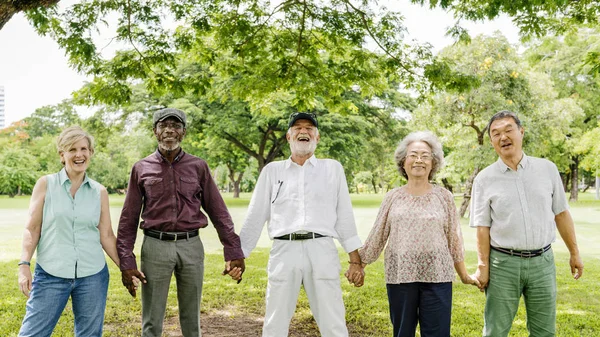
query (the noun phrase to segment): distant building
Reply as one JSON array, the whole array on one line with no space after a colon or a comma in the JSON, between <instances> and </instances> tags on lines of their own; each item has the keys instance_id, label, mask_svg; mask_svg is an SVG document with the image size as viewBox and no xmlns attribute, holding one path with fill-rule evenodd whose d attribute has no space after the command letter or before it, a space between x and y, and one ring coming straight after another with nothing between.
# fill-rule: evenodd
<instances>
[{"instance_id":1,"label":"distant building","mask_svg":"<svg viewBox=\"0 0 600 337\"><path fill-rule=\"evenodd\" d=\"M2 86L0 86L0 129L3 129L5 126L5 100L4 87Z\"/></svg>"}]
</instances>

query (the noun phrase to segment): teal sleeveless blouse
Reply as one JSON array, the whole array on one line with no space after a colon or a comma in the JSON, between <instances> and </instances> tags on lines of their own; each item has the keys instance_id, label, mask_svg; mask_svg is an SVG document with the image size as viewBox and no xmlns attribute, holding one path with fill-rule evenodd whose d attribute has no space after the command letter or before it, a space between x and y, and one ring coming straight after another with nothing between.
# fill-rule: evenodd
<instances>
[{"instance_id":1,"label":"teal sleeveless blouse","mask_svg":"<svg viewBox=\"0 0 600 337\"><path fill-rule=\"evenodd\" d=\"M86 175L80 187L73 198L70 192L71 182L63 168L60 172L46 176L47 180L47 187L43 212L43 217L41 233L37 248L37 263L48 273L56 277L75 279L93 275L101 271L106 263L105 257L100 241L100 236L98 228L101 210L101 185Z\"/></svg>"}]
</instances>

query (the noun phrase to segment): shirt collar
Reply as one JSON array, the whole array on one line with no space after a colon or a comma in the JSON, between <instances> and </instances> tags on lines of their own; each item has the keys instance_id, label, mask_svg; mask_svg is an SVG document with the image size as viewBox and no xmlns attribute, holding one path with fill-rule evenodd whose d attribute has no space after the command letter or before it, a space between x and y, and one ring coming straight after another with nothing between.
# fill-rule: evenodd
<instances>
[{"instance_id":1,"label":"shirt collar","mask_svg":"<svg viewBox=\"0 0 600 337\"><path fill-rule=\"evenodd\" d=\"M503 160L499 157L497 161L497 164L501 172L503 173L511 169L502 161ZM518 165L521 169L525 169L527 167L529 160L527 155L523 152L523 156L521 160Z\"/></svg>"},{"instance_id":2,"label":"shirt collar","mask_svg":"<svg viewBox=\"0 0 600 337\"><path fill-rule=\"evenodd\" d=\"M316 167L318 161L314 154L305 162L305 164L309 163L314 167ZM291 159L291 155L285 162L284 168L287 169L294 163L296 165Z\"/></svg>"},{"instance_id":3,"label":"shirt collar","mask_svg":"<svg viewBox=\"0 0 600 337\"><path fill-rule=\"evenodd\" d=\"M59 181L61 186L65 184L66 181L70 181L68 182L71 183L70 179L67 174L66 172L66 168L63 167L59 173ZM87 175L87 173L85 173L84 178L82 184L83 185L87 183L89 183L89 179Z\"/></svg>"},{"instance_id":4,"label":"shirt collar","mask_svg":"<svg viewBox=\"0 0 600 337\"><path fill-rule=\"evenodd\" d=\"M160 152L158 148L157 148L155 152L155 155L158 160L162 162L168 162ZM180 151L176 157L175 156L174 162L179 162L185 154L185 153L181 147L180 150Z\"/></svg>"}]
</instances>

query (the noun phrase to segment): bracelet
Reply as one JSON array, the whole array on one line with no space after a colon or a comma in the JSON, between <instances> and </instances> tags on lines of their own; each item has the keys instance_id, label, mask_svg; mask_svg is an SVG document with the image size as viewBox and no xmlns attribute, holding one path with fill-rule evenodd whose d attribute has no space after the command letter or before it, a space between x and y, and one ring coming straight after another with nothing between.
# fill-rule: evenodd
<instances>
[{"instance_id":1,"label":"bracelet","mask_svg":"<svg viewBox=\"0 0 600 337\"><path fill-rule=\"evenodd\" d=\"M30 266L30 262L28 261L20 261L18 264L18 266L25 265Z\"/></svg>"},{"instance_id":2,"label":"bracelet","mask_svg":"<svg viewBox=\"0 0 600 337\"><path fill-rule=\"evenodd\" d=\"M363 263L360 262L356 262L348 261L349 264L361 265Z\"/></svg>"}]
</instances>

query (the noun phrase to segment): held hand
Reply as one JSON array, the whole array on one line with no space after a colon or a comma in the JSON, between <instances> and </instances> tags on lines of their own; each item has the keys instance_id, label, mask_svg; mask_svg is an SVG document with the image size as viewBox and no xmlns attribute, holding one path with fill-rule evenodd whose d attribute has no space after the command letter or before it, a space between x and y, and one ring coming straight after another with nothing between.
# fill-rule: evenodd
<instances>
[{"instance_id":1,"label":"held hand","mask_svg":"<svg viewBox=\"0 0 600 337\"><path fill-rule=\"evenodd\" d=\"M19 288L22 293L28 298L32 287L32 275L31 273L30 266L26 265L21 265L20 267L19 265L18 280Z\"/></svg>"},{"instance_id":2,"label":"held hand","mask_svg":"<svg viewBox=\"0 0 600 337\"><path fill-rule=\"evenodd\" d=\"M355 287L361 287L364 283L364 279L365 275L363 266L360 264L356 264L352 263L349 267L345 274L346 278L348 279L349 283L354 284Z\"/></svg>"},{"instance_id":3,"label":"held hand","mask_svg":"<svg viewBox=\"0 0 600 337\"><path fill-rule=\"evenodd\" d=\"M571 272L575 280L579 279L582 276L584 267L581 257L577 254L578 255L571 255L570 260L570 262Z\"/></svg>"},{"instance_id":4,"label":"held hand","mask_svg":"<svg viewBox=\"0 0 600 337\"><path fill-rule=\"evenodd\" d=\"M463 284L468 284L473 285L479 288L480 289L482 289L481 284L481 283L477 278L475 274L471 275L467 275L469 274L460 277Z\"/></svg>"},{"instance_id":5,"label":"held hand","mask_svg":"<svg viewBox=\"0 0 600 337\"><path fill-rule=\"evenodd\" d=\"M244 259L237 259L235 260L227 261L225 265L225 268L221 275L229 275L232 279L237 281L238 285L242 280L242 276L245 270L245 263Z\"/></svg>"},{"instance_id":6,"label":"held hand","mask_svg":"<svg viewBox=\"0 0 600 337\"><path fill-rule=\"evenodd\" d=\"M489 281L489 267L485 266L478 266L478 267L474 275L475 277L479 282L480 283L479 288L482 293L488 285Z\"/></svg>"},{"instance_id":7,"label":"held hand","mask_svg":"<svg viewBox=\"0 0 600 337\"><path fill-rule=\"evenodd\" d=\"M122 281L123 285L127 288L132 297L136 297L136 291L140 284L140 283L147 283L145 275L140 271L135 269L122 270Z\"/></svg>"}]
</instances>

